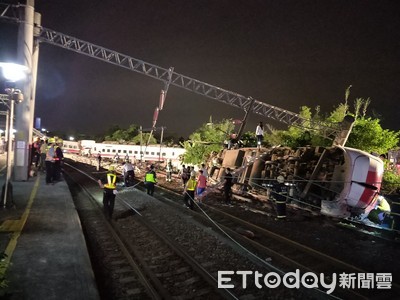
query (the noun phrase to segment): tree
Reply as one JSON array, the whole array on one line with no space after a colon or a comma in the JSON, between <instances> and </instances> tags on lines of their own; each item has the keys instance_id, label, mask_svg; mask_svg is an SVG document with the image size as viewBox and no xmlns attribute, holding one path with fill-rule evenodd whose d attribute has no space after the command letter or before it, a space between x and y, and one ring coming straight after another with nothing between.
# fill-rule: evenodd
<instances>
[{"instance_id":1,"label":"tree","mask_svg":"<svg viewBox=\"0 0 400 300\"><path fill-rule=\"evenodd\" d=\"M212 151L219 152L223 147L224 141L228 139L230 134L234 128L234 126L230 120L224 120L219 123L213 123L211 122L203 124L202 126L189 136L189 140L183 142L182 145L186 151L183 162L190 164L199 164L205 161Z\"/></svg>"},{"instance_id":2,"label":"tree","mask_svg":"<svg viewBox=\"0 0 400 300\"><path fill-rule=\"evenodd\" d=\"M150 135L150 133L144 132L141 135L140 133L131 139L130 141L137 145L141 144L141 142L143 146L144 145L148 142ZM149 143L152 144L157 144L157 141L155 137L153 136L151 136Z\"/></svg>"},{"instance_id":3,"label":"tree","mask_svg":"<svg viewBox=\"0 0 400 300\"><path fill-rule=\"evenodd\" d=\"M315 124L318 122L334 124L338 124L343 121L346 115L350 115L355 118L355 122L352 131L345 146L359 149L368 152L374 152L379 154L386 153L398 145L400 137L400 131L396 132L381 128L380 119L367 117L367 109L370 103L370 99L357 98L354 103L354 112L351 112L348 103L348 99L350 86L346 91L345 102L340 104L325 118L321 116L319 107L316 108L313 116L311 109L305 106L301 107L299 115L308 121L304 122L305 128L298 128L294 126L289 126L288 130L275 130L270 128L271 134L266 136L268 143L272 145L280 145L292 147L298 147L307 145L318 146L330 146L332 141L321 136L319 128Z\"/></svg>"},{"instance_id":4,"label":"tree","mask_svg":"<svg viewBox=\"0 0 400 300\"><path fill-rule=\"evenodd\" d=\"M372 152L380 154L386 153L390 150L395 148L399 144L400 131L398 132L391 131L386 129L382 129L379 119L365 118L364 117L356 120L351 133L347 142L346 146L354 148L360 149L367 152Z\"/></svg>"}]
</instances>

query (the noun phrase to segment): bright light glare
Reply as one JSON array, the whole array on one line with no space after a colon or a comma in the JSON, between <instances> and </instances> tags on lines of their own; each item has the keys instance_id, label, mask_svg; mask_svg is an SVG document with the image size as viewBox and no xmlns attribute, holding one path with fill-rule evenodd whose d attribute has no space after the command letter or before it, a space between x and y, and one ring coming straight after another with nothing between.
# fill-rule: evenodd
<instances>
[{"instance_id":1,"label":"bright light glare","mask_svg":"<svg viewBox=\"0 0 400 300\"><path fill-rule=\"evenodd\" d=\"M69 139L70 141L74 141L74 137L70 136Z\"/></svg>"},{"instance_id":2,"label":"bright light glare","mask_svg":"<svg viewBox=\"0 0 400 300\"><path fill-rule=\"evenodd\" d=\"M27 67L22 65L11 63L0 63L0 67L2 68L3 75L5 79L12 81L18 81L26 78L26 73L29 69Z\"/></svg>"}]
</instances>

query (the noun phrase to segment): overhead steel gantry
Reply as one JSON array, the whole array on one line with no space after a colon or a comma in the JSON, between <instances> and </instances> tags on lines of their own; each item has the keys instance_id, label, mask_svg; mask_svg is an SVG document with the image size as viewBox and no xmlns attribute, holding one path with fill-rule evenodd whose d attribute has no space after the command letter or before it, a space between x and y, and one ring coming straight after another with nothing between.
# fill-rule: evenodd
<instances>
[{"instance_id":1,"label":"overhead steel gantry","mask_svg":"<svg viewBox=\"0 0 400 300\"><path fill-rule=\"evenodd\" d=\"M297 114L269 104L255 100L252 106L253 99L209 84L177 73L173 71L170 84L238 108L247 111L290 125L297 125L304 128L306 123L311 121L304 119ZM169 69L163 68L106 48L42 27L40 33L37 37L40 41L48 43L57 46L107 62L145 75L166 82L170 80ZM320 123L316 125L323 131L325 137L335 137L339 129Z\"/></svg>"},{"instance_id":2,"label":"overhead steel gantry","mask_svg":"<svg viewBox=\"0 0 400 300\"><path fill-rule=\"evenodd\" d=\"M39 27L37 38L40 41L82 54L148 76L187 90L235 107L244 110L246 113L251 112L264 117L292 126L296 126L310 130L317 129L321 132L324 137L331 139L335 139L334 144L343 146L345 142L343 134L343 130L339 124L330 124L319 122L313 122L309 127L310 120L302 118L300 115L278 107L239 94L177 73L168 69L161 67L97 45L43 27ZM16 23L19 19L6 17L8 20L13 19Z\"/></svg>"}]
</instances>

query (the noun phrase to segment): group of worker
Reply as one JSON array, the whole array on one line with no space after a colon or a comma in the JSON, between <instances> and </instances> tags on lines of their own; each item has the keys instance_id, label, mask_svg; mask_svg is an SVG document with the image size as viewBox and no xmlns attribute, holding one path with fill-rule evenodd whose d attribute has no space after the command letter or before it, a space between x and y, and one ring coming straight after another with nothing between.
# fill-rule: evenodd
<instances>
[{"instance_id":1,"label":"group of worker","mask_svg":"<svg viewBox=\"0 0 400 300\"><path fill-rule=\"evenodd\" d=\"M112 218L117 192L116 186L118 177L117 179L116 171L114 166L110 166L106 174L102 179L98 179L98 184L103 190L103 206L104 212L107 218L111 219ZM146 189L148 194L152 196L154 193L154 186L157 181L156 174L154 169L154 165L151 165L146 172L144 181ZM135 176L134 171L134 166L128 158L124 163L123 167L124 185L127 187L133 184L133 180ZM101 160L101 156L99 152L98 159L100 165Z\"/></svg>"},{"instance_id":2,"label":"group of worker","mask_svg":"<svg viewBox=\"0 0 400 300\"><path fill-rule=\"evenodd\" d=\"M202 168L199 170L199 174L196 179L196 174L194 171L190 173L189 179L185 182L184 191L184 200L185 206L191 209L194 209L194 204L195 196L199 196L206 190L208 174L204 164L202 164ZM116 187L117 179L116 171L114 166L110 166L106 174L103 178L98 180L98 184L103 190L103 202L104 212L107 218L111 219L113 213L116 195L117 195L117 191ZM157 185L157 176L155 171L155 167L153 164L149 166L148 165L144 179L144 184L148 195L153 196L156 183ZM134 178L134 168L128 159L124 164L124 182L129 174ZM227 195L226 199L230 199L230 189L232 185L232 175L230 174L230 170L228 167L227 172L226 180L229 184L225 184L226 195ZM168 183L171 179L171 175L168 176L168 171L166 180Z\"/></svg>"},{"instance_id":3,"label":"group of worker","mask_svg":"<svg viewBox=\"0 0 400 300\"><path fill-rule=\"evenodd\" d=\"M206 168L204 164L203 164L196 179L196 173L193 168L190 172L189 178L187 181L183 179L184 183L184 189L183 193L184 197L184 206L193 210L196 196L199 202L201 201L202 194L206 191L208 178L208 173ZM230 168L226 168L225 173L223 178L224 182L224 204L231 206L232 204L232 196L233 176ZM185 171L182 172L184 175ZM185 169L185 166L182 167Z\"/></svg>"},{"instance_id":4,"label":"group of worker","mask_svg":"<svg viewBox=\"0 0 400 300\"><path fill-rule=\"evenodd\" d=\"M56 143L55 139L42 140L38 137L33 143L31 147L31 166L36 168L31 172L41 171L46 173L46 184L53 184L56 182L61 180L61 170L64 156L63 155L62 147L62 143Z\"/></svg>"},{"instance_id":5,"label":"group of worker","mask_svg":"<svg viewBox=\"0 0 400 300\"><path fill-rule=\"evenodd\" d=\"M208 172L203 163L197 178L194 168L182 166L180 173L184 188L183 195L184 206L191 209L194 209L194 201L196 196L200 196L206 190L208 177ZM103 202L106 215L111 218L114 206L116 191L116 181L117 179L114 167L110 167L105 180L98 180L100 187L104 189L104 193ZM153 196L157 178L154 165L150 165L146 171L144 182L146 189L148 195ZM233 176L230 169L226 167L224 179L224 196L225 204L230 205L232 204L231 200L233 181ZM124 164L124 182L126 187L128 185L127 178L134 177L134 168L127 158ZM257 148L260 149L262 145L264 132L263 123L260 121L256 128ZM168 160L166 167L166 182L171 182L173 169L172 163ZM98 159L98 170L101 162L101 155L99 152ZM118 152L113 159L116 164L119 158Z\"/></svg>"}]
</instances>

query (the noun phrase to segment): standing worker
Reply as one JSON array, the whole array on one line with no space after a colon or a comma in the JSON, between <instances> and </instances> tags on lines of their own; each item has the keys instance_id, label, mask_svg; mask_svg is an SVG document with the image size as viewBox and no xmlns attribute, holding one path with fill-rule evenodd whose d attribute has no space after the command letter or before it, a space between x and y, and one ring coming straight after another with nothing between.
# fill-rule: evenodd
<instances>
[{"instance_id":1,"label":"standing worker","mask_svg":"<svg viewBox=\"0 0 400 300\"><path fill-rule=\"evenodd\" d=\"M180 172L181 178L183 183L183 187L185 187L188 180L189 179L188 170L185 166L186 165L182 165L182 168Z\"/></svg>"},{"instance_id":2,"label":"standing worker","mask_svg":"<svg viewBox=\"0 0 400 300\"><path fill-rule=\"evenodd\" d=\"M145 177L145 184L147 192L147 194L153 196L154 192L154 187L157 181L156 176L156 174L154 170L154 165L151 165L148 171L146 172Z\"/></svg>"},{"instance_id":3,"label":"standing worker","mask_svg":"<svg viewBox=\"0 0 400 300\"><path fill-rule=\"evenodd\" d=\"M97 168L96 168L98 172L100 170L102 157L101 156L101 152L98 152L97 159Z\"/></svg>"},{"instance_id":4,"label":"standing worker","mask_svg":"<svg viewBox=\"0 0 400 300\"><path fill-rule=\"evenodd\" d=\"M286 217L286 208L287 192L287 188L285 184L284 183L285 179L282 175L278 175L276 183L273 186L273 193L274 191L273 197L275 200L276 209L277 213L277 218L280 219L285 219Z\"/></svg>"},{"instance_id":5,"label":"standing worker","mask_svg":"<svg viewBox=\"0 0 400 300\"><path fill-rule=\"evenodd\" d=\"M135 176L134 172L134 168L130 161L128 160L124 163L123 167L124 183L126 187L133 185L133 180Z\"/></svg>"},{"instance_id":6,"label":"standing worker","mask_svg":"<svg viewBox=\"0 0 400 300\"><path fill-rule=\"evenodd\" d=\"M46 166L46 184L54 184L54 167L55 159L54 161L55 154L54 143L50 142L49 145L49 147L46 152L45 164Z\"/></svg>"},{"instance_id":7,"label":"standing worker","mask_svg":"<svg viewBox=\"0 0 400 300\"><path fill-rule=\"evenodd\" d=\"M263 123L260 121L256 128L257 145L257 148L260 149L261 147L262 142L263 140L264 134Z\"/></svg>"},{"instance_id":8,"label":"standing worker","mask_svg":"<svg viewBox=\"0 0 400 300\"><path fill-rule=\"evenodd\" d=\"M205 175L204 177L204 173L202 169L200 170L199 171L199 175L197 181L197 195L200 196L206 189L207 183L207 179Z\"/></svg>"},{"instance_id":9,"label":"standing worker","mask_svg":"<svg viewBox=\"0 0 400 300\"><path fill-rule=\"evenodd\" d=\"M233 176L230 168L227 168L225 172L226 172L224 178L224 188L225 200L225 204L229 205L233 204L231 203L231 199L233 180Z\"/></svg>"},{"instance_id":10,"label":"standing worker","mask_svg":"<svg viewBox=\"0 0 400 300\"><path fill-rule=\"evenodd\" d=\"M45 172L46 168L45 162L46 160L46 154L48 146L47 141L48 140L43 140L40 147L40 168L42 172Z\"/></svg>"},{"instance_id":11,"label":"standing worker","mask_svg":"<svg viewBox=\"0 0 400 300\"><path fill-rule=\"evenodd\" d=\"M103 206L104 212L107 218L111 219L113 213L117 191L116 188L117 175L116 174L114 166L110 166L106 175L106 177L101 180L99 178L98 182L99 186L103 189Z\"/></svg>"},{"instance_id":12,"label":"standing worker","mask_svg":"<svg viewBox=\"0 0 400 300\"><path fill-rule=\"evenodd\" d=\"M195 192L197 184L197 182L194 175L193 177L193 174L187 182L184 189L184 202L187 208L190 208L192 211L194 208L194 202Z\"/></svg>"},{"instance_id":13,"label":"standing worker","mask_svg":"<svg viewBox=\"0 0 400 300\"><path fill-rule=\"evenodd\" d=\"M201 164L201 169L203 172L203 174L206 178L208 181L208 172L206 167L204 163Z\"/></svg>"},{"instance_id":14,"label":"standing worker","mask_svg":"<svg viewBox=\"0 0 400 300\"><path fill-rule=\"evenodd\" d=\"M61 148L62 143L56 143L55 152L55 156L54 161L55 159L54 166L54 180L56 181L60 181L61 179L61 169L63 162L63 158L64 158L62 149Z\"/></svg>"},{"instance_id":15,"label":"standing worker","mask_svg":"<svg viewBox=\"0 0 400 300\"><path fill-rule=\"evenodd\" d=\"M168 160L166 168L166 180L167 182L171 182L172 180L172 174L173 168L172 164L170 160Z\"/></svg>"}]
</instances>

